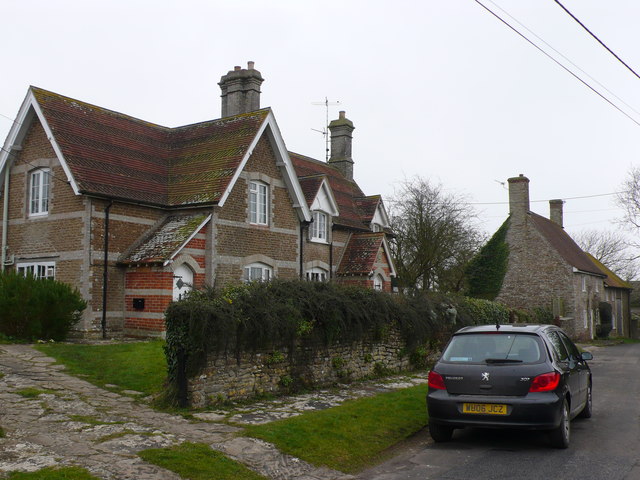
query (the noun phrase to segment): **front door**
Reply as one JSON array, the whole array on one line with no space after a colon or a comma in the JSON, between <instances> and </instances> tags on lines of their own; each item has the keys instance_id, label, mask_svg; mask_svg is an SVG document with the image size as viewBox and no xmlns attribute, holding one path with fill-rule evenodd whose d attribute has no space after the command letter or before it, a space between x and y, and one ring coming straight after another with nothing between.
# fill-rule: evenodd
<instances>
[{"instance_id":1,"label":"front door","mask_svg":"<svg viewBox=\"0 0 640 480\"><path fill-rule=\"evenodd\" d=\"M184 297L186 293L192 289L193 281L193 272L190 267L185 264L182 264L174 270L173 277L173 300L176 301L180 300Z\"/></svg>"}]
</instances>

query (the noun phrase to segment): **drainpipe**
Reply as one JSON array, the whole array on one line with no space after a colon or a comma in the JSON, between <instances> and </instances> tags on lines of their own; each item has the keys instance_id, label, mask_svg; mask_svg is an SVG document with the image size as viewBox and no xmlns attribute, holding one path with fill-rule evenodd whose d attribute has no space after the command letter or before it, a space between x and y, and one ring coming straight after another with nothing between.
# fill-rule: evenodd
<instances>
[{"instance_id":1,"label":"drainpipe","mask_svg":"<svg viewBox=\"0 0 640 480\"><path fill-rule=\"evenodd\" d=\"M313 218L310 222L305 220L301 221L300 226L300 246L299 269L299 279L302 280L303 278L303 265L304 257L303 253L304 237L304 229L309 227L308 226L313 222Z\"/></svg>"},{"instance_id":2,"label":"drainpipe","mask_svg":"<svg viewBox=\"0 0 640 480\"><path fill-rule=\"evenodd\" d=\"M10 166L8 161L5 165L4 194L3 210L2 235L2 239L0 259L0 271L4 271L5 267L7 252L7 241L8 235L7 233L8 225L9 186Z\"/></svg>"},{"instance_id":3,"label":"drainpipe","mask_svg":"<svg viewBox=\"0 0 640 480\"><path fill-rule=\"evenodd\" d=\"M104 211L105 215L104 234L104 255L103 278L102 321L101 319L102 336L103 340L107 338L106 325L107 301L108 271L108 257L109 235L109 212L113 204L113 200L110 200L110 203L106 206Z\"/></svg>"}]
</instances>

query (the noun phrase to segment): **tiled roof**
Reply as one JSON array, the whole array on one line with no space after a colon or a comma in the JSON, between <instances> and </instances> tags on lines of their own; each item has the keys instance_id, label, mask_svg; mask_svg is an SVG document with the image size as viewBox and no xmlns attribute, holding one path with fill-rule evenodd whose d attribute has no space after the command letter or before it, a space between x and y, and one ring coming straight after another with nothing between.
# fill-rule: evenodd
<instances>
[{"instance_id":1,"label":"tiled roof","mask_svg":"<svg viewBox=\"0 0 640 480\"><path fill-rule=\"evenodd\" d=\"M604 280L605 285L609 287L627 289L633 289L633 287L630 283L623 280L594 257L591 254L587 253L587 255L592 261L601 271L601 272L607 276Z\"/></svg>"},{"instance_id":2,"label":"tiled roof","mask_svg":"<svg viewBox=\"0 0 640 480\"><path fill-rule=\"evenodd\" d=\"M355 199L356 204L360 210L363 214L367 222L371 222L381 201L381 197L382 196L378 195L371 196L360 198Z\"/></svg>"},{"instance_id":3,"label":"tiled roof","mask_svg":"<svg viewBox=\"0 0 640 480\"><path fill-rule=\"evenodd\" d=\"M263 122L269 113L268 109L236 116L172 129L160 126L35 87L30 87L81 192L165 206L178 206L188 204L213 203L219 200Z\"/></svg>"},{"instance_id":4,"label":"tiled roof","mask_svg":"<svg viewBox=\"0 0 640 480\"><path fill-rule=\"evenodd\" d=\"M348 243L337 271L337 275L367 275L373 270L377 255L383 245L385 234L382 232L370 233L357 233L352 235Z\"/></svg>"},{"instance_id":5,"label":"tiled roof","mask_svg":"<svg viewBox=\"0 0 640 480\"><path fill-rule=\"evenodd\" d=\"M296 153L288 152L293 163L296 173L301 184L308 181L307 188L303 187L308 204L314 200L307 197L307 191L311 192L313 186L312 179L322 175L326 177L333 192L339 211L339 216L332 219L335 225L364 230L368 230L368 224L365 213L358 206L357 199L366 197L356 183L347 179L336 169L326 163Z\"/></svg>"},{"instance_id":6,"label":"tiled roof","mask_svg":"<svg viewBox=\"0 0 640 480\"><path fill-rule=\"evenodd\" d=\"M119 262L123 264L152 264L163 263L171 258L184 243L191 237L207 218L207 214L189 215L169 216L136 247L123 258Z\"/></svg>"},{"instance_id":7,"label":"tiled roof","mask_svg":"<svg viewBox=\"0 0 640 480\"><path fill-rule=\"evenodd\" d=\"M534 213L529 213L534 225L544 236L558 253L573 267L581 271L601 275L602 273L586 254L564 230L564 229L554 222L546 218Z\"/></svg>"}]
</instances>

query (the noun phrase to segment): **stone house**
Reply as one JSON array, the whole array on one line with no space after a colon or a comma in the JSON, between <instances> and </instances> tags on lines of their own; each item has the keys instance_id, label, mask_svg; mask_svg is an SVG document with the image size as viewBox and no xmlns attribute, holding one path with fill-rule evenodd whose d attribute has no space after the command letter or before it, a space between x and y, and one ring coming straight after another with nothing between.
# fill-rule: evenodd
<instances>
[{"instance_id":1,"label":"stone house","mask_svg":"<svg viewBox=\"0 0 640 480\"><path fill-rule=\"evenodd\" d=\"M597 265L575 242L563 229L563 200L550 200L550 219L530 211L529 188L529 179L521 175L509 179L509 207L510 213L505 241L508 246L508 264L501 288L495 300L514 308L532 311L537 308L550 309L569 334L578 339L594 338L595 326L599 321L599 301L611 302L616 314L616 334L629 335L629 309L624 304L623 296L628 299L628 289L617 281L616 277L602 265Z\"/></svg>"},{"instance_id":2,"label":"stone house","mask_svg":"<svg viewBox=\"0 0 640 480\"><path fill-rule=\"evenodd\" d=\"M288 152L271 108L260 108L261 74L250 61L247 69L236 67L221 78L222 118L175 128L164 127L35 87L30 87L0 156L0 191L3 203L0 225L2 237L0 267L54 279L76 286L89 305L78 329L84 336L108 335L158 336L164 334L164 309L192 287L277 278L346 282L389 291L395 272L388 247L389 223L381 196L366 196L354 180L351 148L353 125L343 114L330 124L332 156L327 163Z\"/></svg>"}]
</instances>

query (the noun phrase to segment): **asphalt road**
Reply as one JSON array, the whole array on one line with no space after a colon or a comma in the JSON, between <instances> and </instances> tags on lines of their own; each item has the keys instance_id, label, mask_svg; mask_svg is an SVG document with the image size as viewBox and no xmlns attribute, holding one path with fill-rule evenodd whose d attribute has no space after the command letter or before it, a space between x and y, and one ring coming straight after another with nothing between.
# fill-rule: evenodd
<instances>
[{"instance_id":1,"label":"asphalt road","mask_svg":"<svg viewBox=\"0 0 640 480\"><path fill-rule=\"evenodd\" d=\"M371 480L445 479L449 480L546 479L640 480L640 344L593 348L594 360L589 362L593 373L594 412L592 419L577 419L572 422L571 446L564 451L548 447L546 434L539 432L474 429L456 430L452 442L437 445L432 442L426 429L396 450L393 459L360 474L357 478Z\"/></svg>"}]
</instances>

